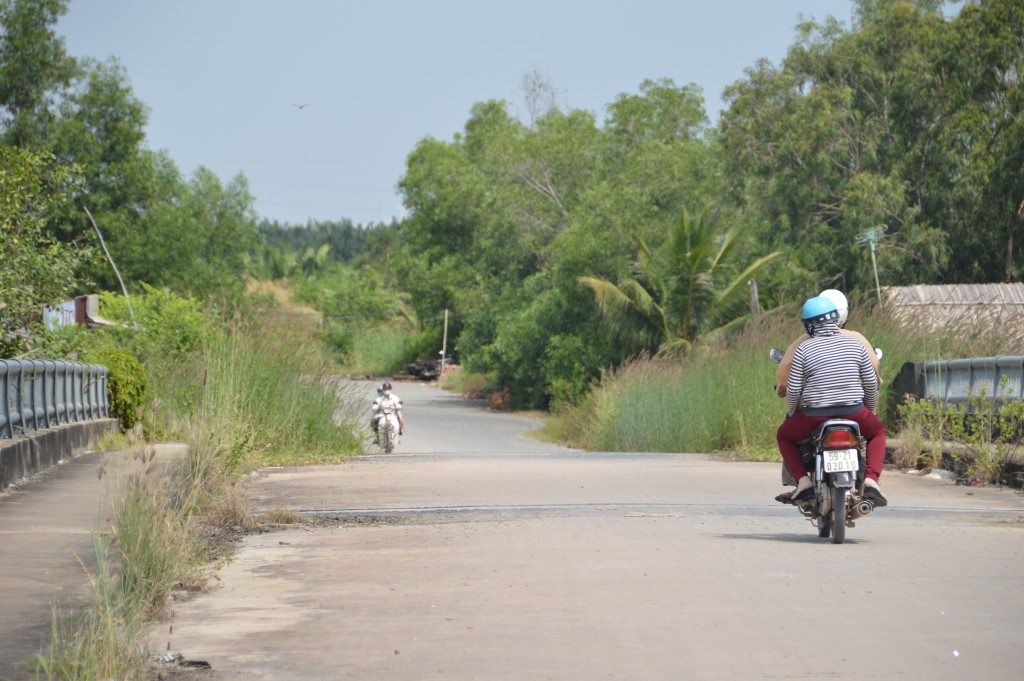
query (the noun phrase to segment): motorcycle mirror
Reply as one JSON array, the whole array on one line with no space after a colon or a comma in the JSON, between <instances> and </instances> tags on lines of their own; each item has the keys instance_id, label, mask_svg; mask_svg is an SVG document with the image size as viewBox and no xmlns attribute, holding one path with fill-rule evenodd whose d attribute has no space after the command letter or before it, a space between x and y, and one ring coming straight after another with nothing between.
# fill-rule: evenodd
<instances>
[{"instance_id":1,"label":"motorcycle mirror","mask_svg":"<svg viewBox=\"0 0 1024 681\"><path fill-rule=\"evenodd\" d=\"M784 356L784 352L776 348L772 348L769 353L769 357L774 363L780 364Z\"/></svg>"},{"instance_id":2,"label":"motorcycle mirror","mask_svg":"<svg viewBox=\"0 0 1024 681\"><path fill-rule=\"evenodd\" d=\"M883 356L883 352L881 348L875 347L874 349L877 359L881 360Z\"/></svg>"}]
</instances>

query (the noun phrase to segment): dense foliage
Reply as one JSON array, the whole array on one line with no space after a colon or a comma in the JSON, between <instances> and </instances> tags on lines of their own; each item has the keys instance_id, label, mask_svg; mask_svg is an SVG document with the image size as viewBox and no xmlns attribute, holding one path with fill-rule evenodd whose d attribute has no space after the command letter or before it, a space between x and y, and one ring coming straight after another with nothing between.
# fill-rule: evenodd
<instances>
[{"instance_id":1,"label":"dense foliage","mask_svg":"<svg viewBox=\"0 0 1024 681\"><path fill-rule=\"evenodd\" d=\"M600 369L645 348L646 339L610 331L600 315L593 292L579 281L582 276L618 281L630 276L638 243L661 243L683 211L710 212L722 203L719 165L712 146L701 138L707 123L699 90L663 80L643 82L640 95L622 95L610 106L603 126L589 112L549 109L528 125L509 116L505 102L490 101L475 106L463 132L449 143L425 138L409 156L407 172L399 184L410 214L401 229L403 257L393 258L393 272L401 288L409 291L419 318L435 318L443 308L455 309L459 353L472 371L496 371L499 381L511 387L514 403L532 406L579 399ZM736 226L728 209L718 211L715 218L726 232Z\"/></svg>"},{"instance_id":2,"label":"dense foliage","mask_svg":"<svg viewBox=\"0 0 1024 681\"><path fill-rule=\"evenodd\" d=\"M616 94L602 113L557 107L554 86L535 73L523 80L527 120L516 118L505 101L479 101L451 140L424 138L411 150L399 186L409 217L389 225L357 226L345 219L295 226L257 221L244 176L225 184L202 167L186 180L166 155L143 147L147 113L115 58L101 64L70 57L53 29L68 0L5 0L0 6L0 134L16 174L5 176L5 224L35 229L33 239L5 240L4 249L23 258L54 248L69 256L58 271L18 304L17 322L11 297L4 321L5 338L29 324L31 306L70 292L119 288L85 210L92 212L131 293L161 288L201 300L237 301L248 275L281 282L322 315L322 336L339 360L387 371L419 356L437 356L448 319L448 346L469 370L494 377L521 407L577 403L601 373L641 353L685 354L742 327L751 314L801 300L825 287L839 287L854 296L874 288L874 275L864 234L875 229L878 278L883 285L1012 281L1020 278L1024 176L1024 99L1020 86L1024 6L1017 0L975 0L951 9L940 0L854 0L851 25L832 19L800 24L785 60L752 64L725 92L726 108L715 126L707 118L700 88L653 76L633 92ZM46 172L64 184L61 198L12 179ZM9 188L40 201L41 210L25 209ZM25 292L31 288L12 284L14 267L6 267L3 288Z\"/></svg>"},{"instance_id":3,"label":"dense foliage","mask_svg":"<svg viewBox=\"0 0 1024 681\"><path fill-rule=\"evenodd\" d=\"M48 220L57 212L72 178L68 169L56 164L52 156L44 153L37 154L0 144L0 357L12 356L31 348L33 338L42 332L43 322L40 305L61 300L78 285L74 273L75 267L89 256L89 250L77 244L63 244L46 229Z\"/></svg>"},{"instance_id":4,"label":"dense foliage","mask_svg":"<svg viewBox=\"0 0 1024 681\"><path fill-rule=\"evenodd\" d=\"M511 118L504 102L481 102L451 141L426 138L411 152L400 186L410 215L401 226L399 254L390 260L395 287L409 292L420 319L435 318L443 307L456 311L458 344L467 369L495 373L521 406L577 400L600 370L639 352L667 351L722 338L712 330L743 324L746 283L759 293L759 309L800 300L830 286L855 294L875 288L866 232L873 229L881 285L1012 281L1020 278L1024 175L1024 100L1018 79L1024 57L1024 5L1014 0L970 1L949 18L937 0L856 0L852 27L831 19L799 25L795 44L780 65L759 61L726 91L727 107L716 129L708 127L699 90L664 79L642 83L638 94L621 94L609 105L602 126L590 112L531 106L529 123ZM536 82L527 94L545 92Z\"/></svg>"},{"instance_id":5,"label":"dense foliage","mask_svg":"<svg viewBox=\"0 0 1024 681\"><path fill-rule=\"evenodd\" d=\"M52 181L38 201L46 203L44 211L8 196L12 183L5 181L3 219L8 225L34 221L46 240L35 252L59 242L78 253L72 272L60 277L64 291L38 290L31 301L36 305L50 304L69 294L94 293L94 283L106 290L121 290L113 265L119 269L129 290L140 290L143 283L203 297L236 298L243 292L247 264L256 245L256 218L246 180L240 175L225 185L212 172L200 167L189 180L183 177L167 155L144 147L147 107L135 97L125 71L115 59L102 63L72 58L52 28L67 9L68 0L3 0L0 4L0 141L4 168L15 168L15 177L24 176L26 164L47 163L50 175L64 177L59 187ZM99 251L101 233L112 257L89 257L86 246Z\"/></svg>"},{"instance_id":6,"label":"dense foliage","mask_svg":"<svg viewBox=\"0 0 1024 681\"><path fill-rule=\"evenodd\" d=\"M739 196L748 215L756 216L761 242L790 251L798 268L855 289L871 285L857 234L879 224L888 228L879 248L879 266L888 284L1007 281L1020 278L1024 261L1019 250L1024 179L1021 169L1024 156L1024 96L1018 79L1024 56L1019 27L1024 24L1024 6L1018 0L988 0L966 4L954 20L943 19L940 2L859 1L856 26L851 32L834 21L800 26L798 41L780 67L761 61L726 92L729 108L723 115L719 134L729 175L743 185Z\"/></svg>"},{"instance_id":7,"label":"dense foliage","mask_svg":"<svg viewBox=\"0 0 1024 681\"><path fill-rule=\"evenodd\" d=\"M144 368L136 355L130 350L111 344L105 344L97 347L82 357L83 361L104 366L109 370L108 381L108 389L112 414L118 419L121 429L127 431L142 421L145 406L146 376Z\"/></svg>"}]
</instances>

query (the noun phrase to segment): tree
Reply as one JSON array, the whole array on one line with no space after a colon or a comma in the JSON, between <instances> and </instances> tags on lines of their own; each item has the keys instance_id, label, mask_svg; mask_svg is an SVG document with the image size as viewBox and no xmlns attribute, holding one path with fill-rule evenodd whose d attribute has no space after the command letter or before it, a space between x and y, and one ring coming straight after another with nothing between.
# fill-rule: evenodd
<instances>
[{"instance_id":1,"label":"tree","mask_svg":"<svg viewBox=\"0 0 1024 681\"><path fill-rule=\"evenodd\" d=\"M104 64L87 62L72 87L67 89L58 107L59 115L52 123L46 145L63 163L74 163L79 170L80 181L75 188L74 199L52 225L53 232L64 241L71 241L93 232L93 227L85 212L85 208L94 216L117 263L128 280L137 288L139 281L153 281L148 272L140 271L140 263L158 258L172 260L173 252L157 252L162 240L142 240L147 216L158 202L171 200L179 192L182 181L177 169L166 155L156 154L144 148L144 129L147 119L147 108L135 97L124 70L116 60ZM118 285L110 265L104 262L81 274L108 290L115 290Z\"/></svg>"},{"instance_id":2,"label":"tree","mask_svg":"<svg viewBox=\"0 0 1024 681\"><path fill-rule=\"evenodd\" d=\"M254 251L257 240L256 217L246 179L240 174L224 185L212 171L199 167L189 182L180 188L173 200L157 202L148 209L136 232L123 233L122 242L133 255L130 269L137 274L136 282L144 281L156 287L166 287L201 299L213 295L225 295L230 298L241 294L248 269L248 256Z\"/></svg>"},{"instance_id":3,"label":"tree","mask_svg":"<svg viewBox=\"0 0 1024 681\"><path fill-rule=\"evenodd\" d=\"M42 307L63 301L75 285L74 270L80 262L93 256L91 249L82 243L64 244L52 238L45 229L48 216L52 215L66 196L73 177L67 167L61 166L48 154L25 151L0 143L0 357L11 357L31 347L34 338L43 328Z\"/></svg>"},{"instance_id":4,"label":"tree","mask_svg":"<svg viewBox=\"0 0 1024 681\"><path fill-rule=\"evenodd\" d=\"M1024 220L1024 172L1024 93L1019 75L1024 71L1024 47L1019 28L1024 20L1024 5L1016 0L991 0L967 3L951 26L951 38L936 57L947 85L941 99L947 123L939 133L947 151L942 164L933 164L934 183L943 188L942 200L936 202L936 210L943 210L950 220L951 236L958 245L951 259L952 278L974 281L1016 280L1024 274Z\"/></svg>"},{"instance_id":5,"label":"tree","mask_svg":"<svg viewBox=\"0 0 1024 681\"><path fill-rule=\"evenodd\" d=\"M947 281L979 282L1012 279L1023 270L1021 254L1024 149L1019 78L1024 52L1018 28L1024 20L1024 7L1016 0L969 1L953 19L943 18L938 0L858 0L855 25L847 31L834 19L801 25L799 39L779 68L762 61L726 92L730 107L723 115L720 134L730 175L743 179L742 204L768 243L794 251L797 271L815 273L818 285L835 281L846 288L868 288L872 282L867 250L855 244L857 234L880 223L889 229L877 253L883 283L896 284Z\"/></svg>"},{"instance_id":6,"label":"tree","mask_svg":"<svg viewBox=\"0 0 1024 681\"><path fill-rule=\"evenodd\" d=\"M757 259L740 272L730 271L731 259L741 234L736 228L721 234L713 219L701 214L691 218L684 209L674 229L667 234L664 243L655 251L640 239L633 275L615 284L598 277L580 276L579 281L592 290L600 310L615 332L641 342L649 342L648 349L656 349L660 352L677 353L686 349L703 334L711 333L724 322L735 323L744 317L736 316L736 304L746 293L748 280L782 253L774 252Z\"/></svg>"},{"instance_id":7,"label":"tree","mask_svg":"<svg viewBox=\"0 0 1024 681\"><path fill-rule=\"evenodd\" d=\"M79 70L76 61L66 53L63 40L51 29L67 10L68 0L0 0L0 110L5 114L0 118L5 142L18 146L38 148L44 145L48 127L54 118L54 94L70 83Z\"/></svg>"},{"instance_id":8,"label":"tree","mask_svg":"<svg viewBox=\"0 0 1024 681\"><path fill-rule=\"evenodd\" d=\"M622 95L611 107L602 129L591 112L558 109L552 85L534 79L528 82L530 121L520 121L510 116L505 102L491 101L475 105L462 133L449 143L426 138L407 159L407 171L400 183L410 215L401 225L402 257L390 261L403 289L411 292L419 316L428 318L451 306L461 324L457 344L464 362L475 371L495 372L500 383L511 388L516 405L540 407L578 399L603 366L613 365L638 349L636 345L602 332L603 319L594 313L592 293L577 284L577 278L586 275L616 280L629 269L629 252L638 240L660 242L683 206L722 202L721 165L702 136L706 122L699 91L694 85L678 88L669 80L645 81L639 94Z\"/></svg>"}]
</instances>

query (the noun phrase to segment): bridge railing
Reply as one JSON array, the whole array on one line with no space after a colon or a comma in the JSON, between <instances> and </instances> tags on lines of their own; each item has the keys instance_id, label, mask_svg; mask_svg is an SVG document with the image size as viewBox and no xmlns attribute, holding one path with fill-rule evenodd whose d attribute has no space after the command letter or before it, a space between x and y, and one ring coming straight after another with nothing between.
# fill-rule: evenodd
<instances>
[{"instance_id":1,"label":"bridge railing","mask_svg":"<svg viewBox=\"0 0 1024 681\"><path fill-rule=\"evenodd\" d=\"M65 424L111 417L107 387L109 370L101 365L58 360L0 360L0 441Z\"/></svg>"},{"instance_id":2,"label":"bridge railing","mask_svg":"<svg viewBox=\"0 0 1024 681\"><path fill-rule=\"evenodd\" d=\"M923 399L970 407L972 398L982 398L989 400L1021 400L1024 386L1024 356L997 356L991 357L935 361L904 364L892 387L900 397L907 394Z\"/></svg>"}]
</instances>

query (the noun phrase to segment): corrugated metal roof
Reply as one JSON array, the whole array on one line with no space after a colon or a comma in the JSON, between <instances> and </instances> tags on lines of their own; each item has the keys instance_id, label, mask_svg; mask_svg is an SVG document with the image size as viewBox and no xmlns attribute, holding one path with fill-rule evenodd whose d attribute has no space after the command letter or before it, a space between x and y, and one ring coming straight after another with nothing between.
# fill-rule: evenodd
<instances>
[{"instance_id":1,"label":"corrugated metal roof","mask_svg":"<svg viewBox=\"0 0 1024 681\"><path fill-rule=\"evenodd\" d=\"M930 328L997 329L1002 333L1024 335L1024 283L999 284L921 285L904 287L888 287L882 289L884 310L893 318L907 325L925 325Z\"/></svg>"},{"instance_id":2,"label":"corrugated metal roof","mask_svg":"<svg viewBox=\"0 0 1024 681\"><path fill-rule=\"evenodd\" d=\"M996 283L991 284L921 285L902 287L886 287L881 290L887 306L897 307L909 305L923 305L948 307L957 306L997 305L1013 309L1019 307L1019 311L1024 313L1024 283Z\"/></svg>"}]
</instances>

